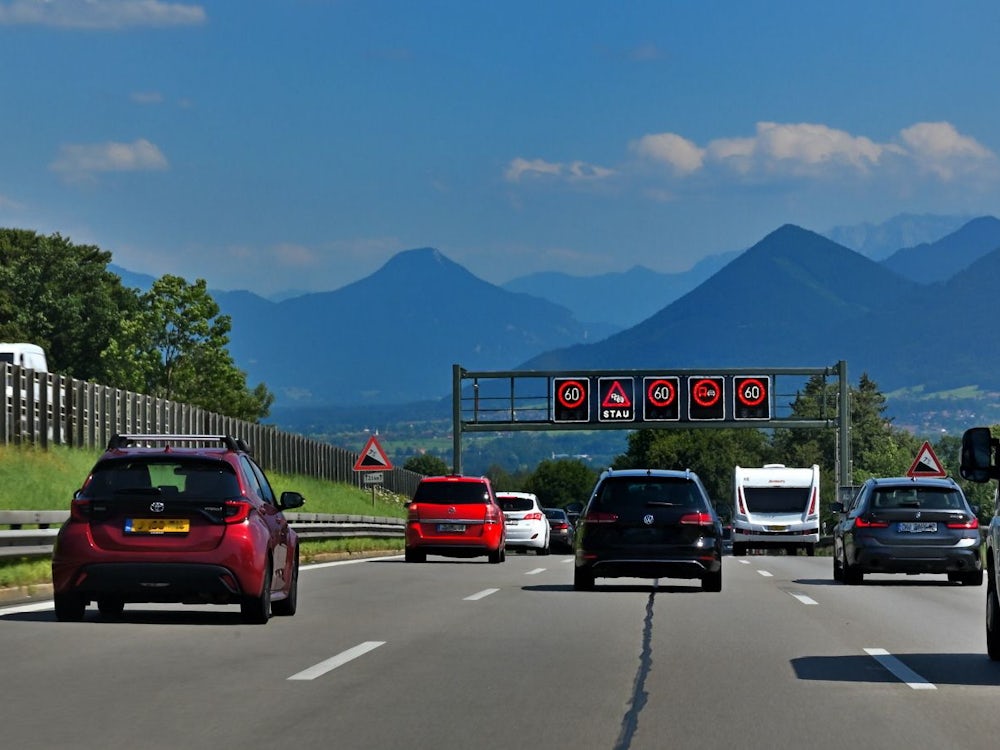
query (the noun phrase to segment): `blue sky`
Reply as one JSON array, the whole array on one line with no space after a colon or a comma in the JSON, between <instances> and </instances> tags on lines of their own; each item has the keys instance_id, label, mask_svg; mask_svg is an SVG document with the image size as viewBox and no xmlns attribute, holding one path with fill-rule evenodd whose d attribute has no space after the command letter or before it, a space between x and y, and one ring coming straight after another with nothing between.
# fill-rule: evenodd
<instances>
[{"instance_id":1,"label":"blue sky","mask_svg":"<svg viewBox=\"0 0 1000 750\"><path fill-rule=\"evenodd\" d=\"M249 289L265 296L287 290L330 291L370 274L401 250L431 246L494 284L540 270L592 275L642 265L661 272L683 271L705 255L747 248L785 222L822 232L836 226L881 222L901 213L1000 215L1000 2L895 0L818 2L634 2L262 0L193 3L156 0L0 0L0 225L54 233L113 252L113 261L135 272L205 278L213 289Z\"/></svg>"}]
</instances>

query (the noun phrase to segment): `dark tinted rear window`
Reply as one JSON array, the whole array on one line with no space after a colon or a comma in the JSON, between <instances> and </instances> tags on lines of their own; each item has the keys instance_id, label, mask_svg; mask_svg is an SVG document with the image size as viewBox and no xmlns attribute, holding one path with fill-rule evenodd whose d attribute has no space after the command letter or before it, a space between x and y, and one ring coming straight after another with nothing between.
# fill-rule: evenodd
<instances>
[{"instance_id":1,"label":"dark tinted rear window","mask_svg":"<svg viewBox=\"0 0 1000 750\"><path fill-rule=\"evenodd\" d=\"M697 484L685 478L655 477L609 477L602 484L594 501L594 509L619 510L644 507L650 504L702 509L707 508L707 504Z\"/></svg>"},{"instance_id":2,"label":"dark tinted rear window","mask_svg":"<svg viewBox=\"0 0 1000 750\"><path fill-rule=\"evenodd\" d=\"M957 490L945 487L938 488L906 486L907 487L893 487L875 488L871 498L871 506L873 510L885 509L914 508L940 510L967 510L967 505L962 494Z\"/></svg>"},{"instance_id":3,"label":"dark tinted rear window","mask_svg":"<svg viewBox=\"0 0 1000 750\"><path fill-rule=\"evenodd\" d=\"M413 502L426 502L448 504L463 504L484 503L488 502L489 494L486 485L479 482L454 482L437 481L433 482L423 482L418 485L413 498Z\"/></svg>"},{"instance_id":4,"label":"dark tinted rear window","mask_svg":"<svg viewBox=\"0 0 1000 750\"><path fill-rule=\"evenodd\" d=\"M519 511L527 511L534 508L534 503L530 498L510 497L498 497L497 500L502 510L510 512Z\"/></svg>"},{"instance_id":5,"label":"dark tinted rear window","mask_svg":"<svg viewBox=\"0 0 1000 750\"><path fill-rule=\"evenodd\" d=\"M568 516L565 511L558 509L543 509L546 516L550 519L555 520L568 521Z\"/></svg>"},{"instance_id":6,"label":"dark tinted rear window","mask_svg":"<svg viewBox=\"0 0 1000 750\"><path fill-rule=\"evenodd\" d=\"M744 486L743 490L748 509L751 513L801 513L807 510L811 497L812 487L750 487Z\"/></svg>"},{"instance_id":7,"label":"dark tinted rear window","mask_svg":"<svg viewBox=\"0 0 1000 750\"><path fill-rule=\"evenodd\" d=\"M231 466L223 461L185 460L178 458L138 458L103 461L95 467L92 479L83 492L86 497L112 497L138 493L145 494L214 500L231 498L240 494L239 483Z\"/></svg>"}]
</instances>

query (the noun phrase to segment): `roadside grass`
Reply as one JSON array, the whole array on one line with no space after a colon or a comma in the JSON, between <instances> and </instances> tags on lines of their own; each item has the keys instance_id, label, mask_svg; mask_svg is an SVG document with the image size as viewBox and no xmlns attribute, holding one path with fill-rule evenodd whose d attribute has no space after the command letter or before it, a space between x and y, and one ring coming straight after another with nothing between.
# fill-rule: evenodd
<instances>
[{"instance_id":1,"label":"roadside grass","mask_svg":"<svg viewBox=\"0 0 1000 750\"><path fill-rule=\"evenodd\" d=\"M53 446L46 450L32 446L0 446L0 510L68 510L73 493L80 487L101 452ZM383 517L405 517L407 498L382 491L373 492L349 485L298 475L286 475L268 472L275 494L292 489L306 497L306 505L294 512L364 515ZM403 539L380 539L352 538L340 540L306 541L301 542L301 562L311 562L325 555L338 554L350 555L384 551L391 554L403 549ZM0 588L27 587L51 582L50 559L13 558L0 559Z\"/></svg>"}]
</instances>

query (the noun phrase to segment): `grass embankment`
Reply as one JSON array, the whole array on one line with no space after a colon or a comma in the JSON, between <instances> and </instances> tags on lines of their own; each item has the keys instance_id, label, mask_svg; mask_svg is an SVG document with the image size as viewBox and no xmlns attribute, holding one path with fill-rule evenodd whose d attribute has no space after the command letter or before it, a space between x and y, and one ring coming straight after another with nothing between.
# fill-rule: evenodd
<instances>
[{"instance_id":1,"label":"grass embankment","mask_svg":"<svg viewBox=\"0 0 1000 750\"><path fill-rule=\"evenodd\" d=\"M0 510L68 510L73 493L81 485L100 453L56 446L43 450L32 447L0 446ZM304 476L290 476L268 473L276 494L286 490L300 491L307 500L301 512L354 514L384 517L405 517L405 498L377 492L374 507L371 492L346 484L339 484ZM353 538L343 540L305 541L301 542L301 561L306 564L324 555L341 553L358 554L375 551L398 551L403 549L403 539L373 539ZM37 585L51 582L50 561L46 559L9 558L0 560L0 588Z\"/></svg>"}]
</instances>

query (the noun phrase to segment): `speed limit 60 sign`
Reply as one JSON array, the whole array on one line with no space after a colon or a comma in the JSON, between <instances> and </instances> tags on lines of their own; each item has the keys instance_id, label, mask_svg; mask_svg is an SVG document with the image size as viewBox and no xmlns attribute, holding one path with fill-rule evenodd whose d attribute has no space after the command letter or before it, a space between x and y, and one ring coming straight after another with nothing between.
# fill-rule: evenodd
<instances>
[{"instance_id":1,"label":"speed limit 60 sign","mask_svg":"<svg viewBox=\"0 0 1000 750\"><path fill-rule=\"evenodd\" d=\"M554 422L588 422L590 418L590 380L586 377L558 377L552 379L553 385L552 418Z\"/></svg>"},{"instance_id":2,"label":"speed limit 60 sign","mask_svg":"<svg viewBox=\"0 0 1000 750\"><path fill-rule=\"evenodd\" d=\"M770 377L765 375L755 375L751 376L734 376L734 402L733 415L735 420L770 420L771 413Z\"/></svg>"}]
</instances>

